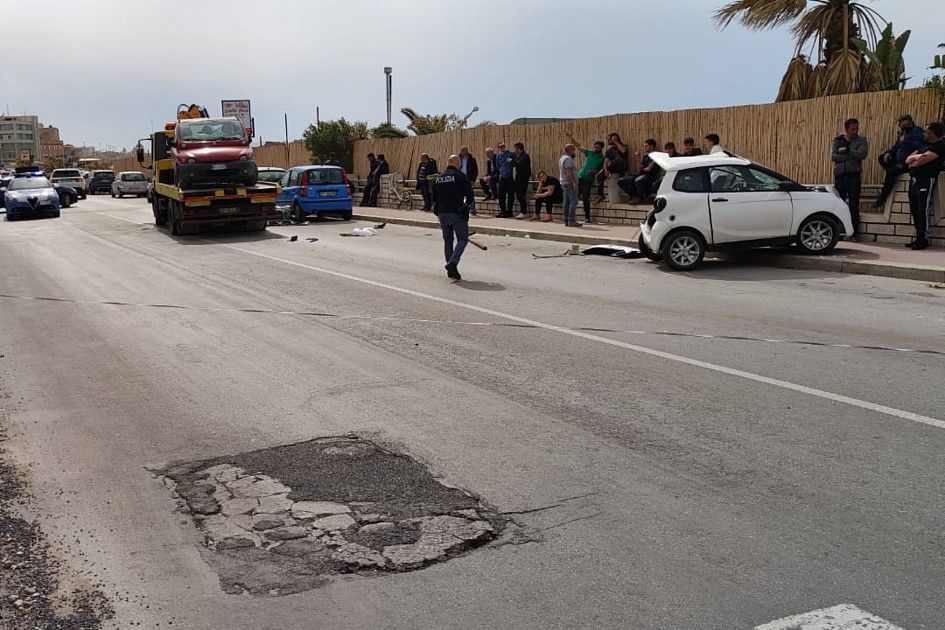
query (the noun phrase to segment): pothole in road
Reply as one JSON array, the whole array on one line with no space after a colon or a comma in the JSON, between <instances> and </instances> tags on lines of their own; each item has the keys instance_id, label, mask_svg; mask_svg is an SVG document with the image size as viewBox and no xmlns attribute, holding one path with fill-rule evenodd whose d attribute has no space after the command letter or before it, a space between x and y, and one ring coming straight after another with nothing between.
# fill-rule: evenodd
<instances>
[{"instance_id":1,"label":"pothole in road","mask_svg":"<svg viewBox=\"0 0 945 630\"><path fill-rule=\"evenodd\" d=\"M406 456L382 449L370 441L356 438L327 438L208 460L183 464L159 471L168 487L174 491L204 537L208 560L218 573L225 592L282 595L316 588L334 575L355 573L376 574L416 570L449 559L494 539L509 521L467 492L441 484L425 467Z\"/></svg>"}]
</instances>

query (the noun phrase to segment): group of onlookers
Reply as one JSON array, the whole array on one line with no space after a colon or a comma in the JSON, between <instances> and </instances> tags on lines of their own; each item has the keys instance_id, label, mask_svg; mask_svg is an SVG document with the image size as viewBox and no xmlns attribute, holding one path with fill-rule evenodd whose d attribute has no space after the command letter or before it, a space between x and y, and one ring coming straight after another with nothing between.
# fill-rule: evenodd
<instances>
[{"instance_id":1,"label":"group of onlookers","mask_svg":"<svg viewBox=\"0 0 945 630\"><path fill-rule=\"evenodd\" d=\"M534 193L534 215L528 210L527 197L532 175L531 161L523 143L517 142L510 151L502 140L493 148L485 148L485 170L481 174L476 160L465 146L460 150L460 169L470 182L478 181L487 200L497 200L499 207L497 217L551 221L554 205L563 204L565 225L578 226L576 219L578 200L583 202L584 222L591 222L592 193L596 190L598 203L604 200L604 184L610 178L615 178L620 189L630 197L630 203L641 203L651 196L659 175L659 168L650 155L659 146L655 139L647 139L631 160L629 148L616 132L609 134L605 142L597 139L591 147L582 146L569 131L563 155L559 158L557 178L543 170L537 173L537 188ZM878 209L884 205L901 173L910 173L910 205L917 237L907 246L923 250L928 244L935 185L945 159L942 123L930 123L923 132L908 113L900 117L896 143L877 158L887 173L881 191L873 206ZM848 204L854 229L859 230L862 163L870 151L867 139L859 134L859 122L851 118L845 122L844 132L832 140L831 151L837 192ZM681 153L673 142L665 142L663 151L673 158L724 153L718 134L710 133L704 137L701 149L692 137L684 139ZM423 209L429 211L433 207L432 183L439 171L435 159L422 152L417 169L416 187L423 199ZM389 174L389 166L382 155L369 154L370 170L363 204L376 207L381 175ZM575 160L578 152L583 153L583 163L578 170ZM469 212L477 214L473 199ZM849 237L856 241L860 235L856 232ZM520 211L513 215L516 201Z\"/></svg>"},{"instance_id":2,"label":"group of onlookers","mask_svg":"<svg viewBox=\"0 0 945 630\"><path fill-rule=\"evenodd\" d=\"M900 175L910 173L909 197L910 209L916 234L915 239L906 246L916 250L926 249L929 242L935 191L939 175L945 164L945 126L939 122L928 123L924 132L907 113L898 118L897 140L890 148L878 156L878 161L886 173L881 191L873 205L876 209L883 208ZM859 121L852 117L845 122L844 132L833 139L831 146L831 159L834 164L834 185L839 196L847 202L855 232L850 236L851 240L859 240L860 198L862 187L862 164L869 152L868 139L859 134Z\"/></svg>"}]
</instances>

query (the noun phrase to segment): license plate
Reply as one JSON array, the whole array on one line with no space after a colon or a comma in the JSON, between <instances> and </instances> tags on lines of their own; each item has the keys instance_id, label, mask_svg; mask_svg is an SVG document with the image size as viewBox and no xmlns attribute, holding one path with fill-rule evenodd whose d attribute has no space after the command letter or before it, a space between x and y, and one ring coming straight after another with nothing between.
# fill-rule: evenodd
<instances>
[{"instance_id":1,"label":"license plate","mask_svg":"<svg viewBox=\"0 0 945 630\"><path fill-rule=\"evenodd\" d=\"M337 191L331 190L327 191L320 191L320 193L319 193L321 197L335 197L337 193Z\"/></svg>"},{"instance_id":2,"label":"license plate","mask_svg":"<svg viewBox=\"0 0 945 630\"><path fill-rule=\"evenodd\" d=\"M215 164L211 165L211 170L224 170L228 167L227 166L226 164Z\"/></svg>"},{"instance_id":3,"label":"license plate","mask_svg":"<svg viewBox=\"0 0 945 630\"><path fill-rule=\"evenodd\" d=\"M223 208L219 208L218 211L221 214L238 214L240 210L238 207L225 207Z\"/></svg>"}]
</instances>

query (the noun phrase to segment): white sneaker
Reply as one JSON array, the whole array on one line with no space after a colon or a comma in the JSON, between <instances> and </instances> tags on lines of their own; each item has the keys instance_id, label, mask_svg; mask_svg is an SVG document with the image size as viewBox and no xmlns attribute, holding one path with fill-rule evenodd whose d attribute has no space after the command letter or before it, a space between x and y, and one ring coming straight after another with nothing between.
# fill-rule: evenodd
<instances>
[{"instance_id":1,"label":"white sneaker","mask_svg":"<svg viewBox=\"0 0 945 630\"><path fill-rule=\"evenodd\" d=\"M524 213L519 213L513 218L521 220L522 219L526 219L528 215L527 215Z\"/></svg>"}]
</instances>

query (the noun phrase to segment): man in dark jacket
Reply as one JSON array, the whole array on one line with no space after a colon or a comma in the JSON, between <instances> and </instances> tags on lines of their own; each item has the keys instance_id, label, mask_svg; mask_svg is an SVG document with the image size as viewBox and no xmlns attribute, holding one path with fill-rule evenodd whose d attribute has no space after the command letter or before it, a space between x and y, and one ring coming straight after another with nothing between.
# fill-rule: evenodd
<instances>
[{"instance_id":1,"label":"man in dark jacket","mask_svg":"<svg viewBox=\"0 0 945 630\"><path fill-rule=\"evenodd\" d=\"M526 202L527 192L531 175L531 170L530 157L525 151L524 143L518 142L514 144L514 186L516 198L518 199L520 210L519 214L514 218L519 219L527 219L529 211Z\"/></svg>"},{"instance_id":2,"label":"man in dark jacket","mask_svg":"<svg viewBox=\"0 0 945 630\"><path fill-rule=\"evenodd\" d=\"M382 176L389 174L389 165L387 162L384 154L378 154L376 166L372 174L373 187L371 192L371 196L369 202L369 206L376 207L378 204L378 197L382 180Z\"/></svg>"},{"instance_id":3,"label":"man in dark jacket","mask_svg":"<svg viewBox=\"0 0 945 630\"><path fill-rule=\"evenodd\" d=\"M372 196L373 188L375 184L373 177L377 166L377 160L374 153L372 152L367 155L367 159L369 160L369 171L366 179L365 186L362 196L362 206L371 206L370 201Z\"/></svg>"},{"instance_id":4,"label":"man in dark jacket","mask_svg":"<svg viewBox=\"0 0 945 630\"><path fill-rule=\"evenodd\" d=\"M849 206L854 231L849 240L859 240L859 229L860 197L862 185L862 163L868 153L868 143L866 138L859 135L859 121L852 118L845 122L845 133L837 136L833 141L831 147L831 159L834 164L834 182L837 193Z\"/></svg>"},{"instance_id":5,"label":"man in dark jacket","mask_svg":"<svg viewBox=\"0 0 945 630\"><path fill-rule=\"evenodd\" d=\"M907 156L906 163L910 170L911 179L909 193L910 207L916 232L915 240L907 246L914 250L924 250L929 244L930 235L929 231L933 218L933 207L937 182L945 165L945 125L939 122L933 122L928 125L924 137L924 145L914 153Z\"/></svg>"},{"instance_id":6,"label":"man in dark jacket","mask_svg":"<svg viewBox=\"0 0 945 630\"><path fill-rule=\"evenodd\" d=\"M916 126L911 115L905 114L898 118L899 129L896 143L888 150L879 156L879 163L886 170L886 174L882 190L873 207L880 208L884 206L887 199L892 192L899 176L909 170L905 159L920 148L924 143L924 132Z\"/></svg>"},{"instance_id":7,"label":"man in dark jacket","mask_svg":"<svg viewBox=\"0 0 945 630\"><path fill-rule=\"evenodd\" d=\"M462 146L459 155L461 161L460 170L467 178L471 185L478 180L478 165L476 160L470 153L467 146ZM470 214L477 215L474 198L470 198L469 203Z\"/></svg>"},{"instance_id":8,"label":"man in dark jacket","mask_svg":"<svg viewBox=\"0 0 945 630\"><path fill-rule=\"evenodd\" d=\"M432 208L432 190L430 176L434 176L439 173L436 162L426 153L420 154L420 161L417 171L417 178L416 189L420 191L423 198L424 203L422 211L430 211Z\"/></svg>"},{"instance_id":9,"label":"man in dark jacket","mask_svg":"<svg viewBox=\"0 0 945 630\"><path fill-rule=\"evenodd\" d=\"M500 141L497 146L497 153L495 156L495 164L499 174L498 185L499 205L500 211L496 216L502 218L511 218L514 205L515 182L513 177L515 154L508 150L505 143Z\"/></svg>"},{"instance_id":10,"label":"man in dark jacket","mask_svg":"<svg viewBox=\"0 0 945 630\"><path fill-rule=\"evenodd\" d=\"M456 280L462 279L457 267L468 242L469 235L468 218L468 203L473 197L473 190L470 181L460 170L461 159L457 154L449 157L447 169L437 177L433 186L434 210L440 222L444 243L447 276ZM456 242L454 249L454 235Z\"/></svg>"},{"instance_id":11,"label":"man in dark jacket","mask_svg":"<svg viewBox=\"0 0 945 630\"><path fill-rule=\"evenodd\" d=\"M498 199L497 185L499 176L495 161L495 154L492 148L485 149L486 165L486 174L484 178L479 178L479 182L485 195L485 200Z\"/></svg>"}]
</instances>

